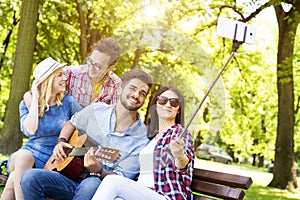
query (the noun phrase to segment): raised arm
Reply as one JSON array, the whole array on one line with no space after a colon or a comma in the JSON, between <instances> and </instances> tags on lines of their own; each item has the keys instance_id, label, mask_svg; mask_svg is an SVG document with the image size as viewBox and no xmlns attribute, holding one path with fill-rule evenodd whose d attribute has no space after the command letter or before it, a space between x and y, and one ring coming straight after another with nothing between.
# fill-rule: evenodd
<instances>
[{"instance_id":1,"label":"raised arm","mask_svg":"<svg viewBox=\"0 0 300 200\"><path fill-rule=\"evenodd\" d=\"M39 82L37 81L33 81L31 92L31 94L29 93L31 97L30 101L30 107L27 106L26 101L25 102L26 105L29 111L28 115L24 121L24 128L32 135L35 133L38 128L38 101L39 95L38 86Z\"/></svg>"},{"instance_id":2,"label":"raised arm","mask_svg":"<svg viewBox=\"0 0 300 200\"><path fill-rule=\"evenodd\" d=\"M176 138L170 142L170 146L171 152L175 159L175 166L180 169L181 169L185 168L189 161L188 157L185 155L184 148L184 140L181 138Z\"/></svg>"}]
</instances>

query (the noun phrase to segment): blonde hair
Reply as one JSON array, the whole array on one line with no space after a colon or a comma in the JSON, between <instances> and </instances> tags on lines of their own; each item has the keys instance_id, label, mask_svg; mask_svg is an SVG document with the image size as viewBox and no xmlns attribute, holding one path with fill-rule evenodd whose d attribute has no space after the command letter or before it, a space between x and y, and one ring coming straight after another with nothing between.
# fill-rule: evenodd
<instances>
[{"instance_id":1,"label":"blonde hair","mask_svg":"<svg viewBox=\"0 0 300 200\"><path fill-rule=\"evenodd\" d=\"M48 77L41 83L39 88L40 94L38 101L39 108L38 111L39 117L43 117L44 113L49 110L49 102L52 92L52 87L54 79L55 76L57 71L61 69L57 69ZM55 101L56 105L58 106L62 105L62 102L61 102L64 96L64 92L63 92L56 94Z\"/></svg>"}]
</instances>

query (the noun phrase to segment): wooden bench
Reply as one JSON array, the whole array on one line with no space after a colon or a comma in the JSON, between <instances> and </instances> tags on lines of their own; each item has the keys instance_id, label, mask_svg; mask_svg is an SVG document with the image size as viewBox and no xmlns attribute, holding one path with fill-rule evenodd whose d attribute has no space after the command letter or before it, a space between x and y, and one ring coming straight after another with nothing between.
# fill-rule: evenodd
<instances>
[{"instance_id":1,"label":"wooden bench","mask_svg":"<svg viewBox=\"0 0 300 200\"><path fill-rule=\"evenodd\" d=\"M5 185L8 178L8 173L3 171L7 171L7 160L3 160L2 162L1 160L0 167L0 186L4 186Z\"/></svg>"},{"instance_id":2,"label":"wooden bench","mask_svg":"<svg viewBox=\"0 0 300 200\"><path fill-rule=\"evenodd\" d=\"M242 189L247 189L251 186L252 182L252 178L239 175L235 175L226 173L207 170L194 168L193 179L191 187L194 194L194 200L207 200L216 199L241 200L245 197L245 193Z\"/></svg>"},{"instance_id":3,"label":"wooden bench","mask_svg":"<svg viewBox=\"0 0 300 200\"><path fill-rule=\"evenodd\" d=\"M210 200L218 198L232 200L242 200L246 194L242 189L247 189L251 186L252 182L252 178L239 175L235 175L226 173L213 171L202 169L194 168L193 179L191 187L194 195L194 200ZM0 186L4 186L6 182L8 174L2 172L3 168L7 168L7 160L0 162Z\"/></svg>"}]
</instances>

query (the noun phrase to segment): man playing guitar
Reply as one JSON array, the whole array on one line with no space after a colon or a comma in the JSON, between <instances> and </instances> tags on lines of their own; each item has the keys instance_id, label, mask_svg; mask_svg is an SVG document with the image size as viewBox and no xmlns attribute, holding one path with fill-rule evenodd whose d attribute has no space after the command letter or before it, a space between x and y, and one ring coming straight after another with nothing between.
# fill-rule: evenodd
<instances>
[{"instance_id":1,"label":"man playing guitar","mask_svg":"<svg viewBox=\"0 0 300 200\"><path fill-rule=\"evenodd\" d=\"M122 90L119 102L115 105L109 105L102 103L94 103L86 107L81 111L74 115L71 120L66 123L62 129L56 145L53 151L53 156L55 160L63 162L67 157L66 149L71 149L74 147L67 143L76 129L80 133L85 133L90 137L97 142L100 147L109 147L117 149L121 152L121 157L114 163L110 165L99 161L95 155L95 151L91 148L84 156L84 167L87 169L79 176L77 180L73 180L65 176L61 172L41 169L32 169L27 171L22 178L21 183L23 194L25 200L37 200L50 198L59 199L90 200L104 177L109 174L117 174L132 179L137 175L139 168L138 156L139 152L149 141L146 135L146 126L142 123L139 115L137 111L143 104L152 84L152 77L141 70L131 70L124 75L122 79Z\"/></svg>"}]
</instances>

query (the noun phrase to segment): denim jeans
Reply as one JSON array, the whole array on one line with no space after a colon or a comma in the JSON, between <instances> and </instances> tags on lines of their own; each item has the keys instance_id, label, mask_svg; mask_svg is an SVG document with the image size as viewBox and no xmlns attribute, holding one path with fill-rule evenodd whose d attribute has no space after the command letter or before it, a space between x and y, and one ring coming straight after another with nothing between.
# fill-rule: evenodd
<instances>
[{"instance_id":1,"label":"denim jeans","mask_svg":"<svg viewBox=\"0 0 300 200\"><path fill-rule=\"evenodd\" d=\"M40 169L31 169L26 171L23 176L21 182L21 186L24 198L24 200L45 200L49 197L58 200L67 200L71 199L76 200L90 200L93 196L101 182L100 178L94 177L90 177L86 178L80 182L74 181L66 177L58 172Z\"/></svg>"}]
</instances>

